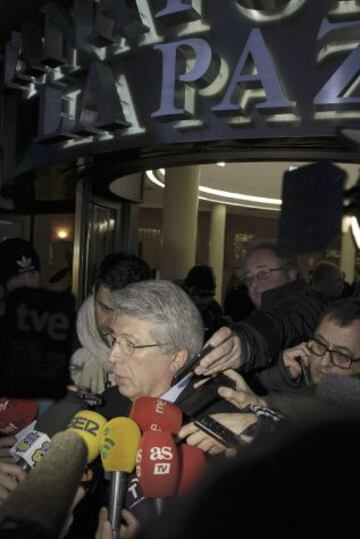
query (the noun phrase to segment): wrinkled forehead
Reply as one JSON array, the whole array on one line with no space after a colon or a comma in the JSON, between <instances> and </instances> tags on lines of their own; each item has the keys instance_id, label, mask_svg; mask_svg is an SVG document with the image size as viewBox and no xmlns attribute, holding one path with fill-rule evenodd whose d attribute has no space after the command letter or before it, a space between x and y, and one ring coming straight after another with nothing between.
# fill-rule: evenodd
<instances>
[{"instance_id":1,"label":"wrinkled forehead","mask_svg":"<svg viewBox=\"0 0 360 539\"><path fill-rule=\"evenodd\" d=\"M267 249L259 249L249 254L246 258L244 266L244 272L253 272L263 268L270 268L277 267L281 266L281 260L271 250Z\"/></svg>"}]
</instances>

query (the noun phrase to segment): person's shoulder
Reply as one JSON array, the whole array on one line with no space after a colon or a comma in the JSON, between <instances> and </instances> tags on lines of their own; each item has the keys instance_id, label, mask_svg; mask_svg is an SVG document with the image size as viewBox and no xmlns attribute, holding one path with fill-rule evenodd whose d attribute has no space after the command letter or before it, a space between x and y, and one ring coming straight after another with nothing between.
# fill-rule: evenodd
<instances>
[{"instance_id":1,"label":"person's shoulder","mask_svg":"<svg viewBox=\"0 0 360 539\"><path fill-rule=\"evenodd\" d=\"M105 390L101 395L102 400L102 404L98 406L95 410L102 415L107 419L111 419L115 417L122 416L126 416L129 414L131 407L131 401L122 395L120 393L117 386L113 386Z\"/></svg>"}]
</instances>

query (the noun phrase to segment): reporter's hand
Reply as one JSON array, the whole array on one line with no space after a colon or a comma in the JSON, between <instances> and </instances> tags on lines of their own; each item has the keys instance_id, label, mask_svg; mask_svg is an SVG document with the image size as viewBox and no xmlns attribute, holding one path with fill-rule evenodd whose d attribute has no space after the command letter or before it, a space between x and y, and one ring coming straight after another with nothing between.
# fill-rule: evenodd
<instances>
[{"instance_id":1,"label":"reporter's hand","mask_svg":"<svg viewBox=\"0 0 360 539\"><path fill-rule=\"evenodd\" d=\"M99 513L98 527L96 532L95 539L112 539L112 530L111 525L108 519L108 512L106 507L102 507Z\"/></svg>"},{"instance_id":2,"label":"reporter's hand","mask_svg":"<svg viewBox=\"0 0 360 539\"><path fill-rule=\"evenodd\" d=\"M227 327L222 327L212 335L205 345L210 344L215 348L205 356L194 370L195 374L207 376L230 368L237 369L242 365L243 361L241 357L241 345L240 338Z\"/></svg>"},{"instance_id":3,"label":"reporter's hand","mask_svg":"<svg viewBox=\"0 0 360 539\"><path fill-rule=\"evenodd\" d=\"M194 425L194 423L189 423L181 428L177 436L179 439L186 440L186 443L197 447L203 451L212 455L214 455L225 452L227 456L231 456L237 451L229 449ZM251 413L219 413L211 416L224 426L240 437L244 441L248 443L253 439L241 434L251 425L257 423L258 419L256 415Z\"/></svg>"},{"instance_id":4,"label":"reporter's hand","mask_svg":"<svg viewBox=\"0 0 360 539\"><path fill-rule=\"evenodd\" d=\"M267 406L266 400L263 398L255 394L247 384L242 376L233 370L229 370L224 373L230 378L235 381L236 385L235 390L224 386L220 386L218 390L218 394L223 398L228 401L232 404L240 409L246 408L249 404L255 404Z\"/></svg>"},{"instance_id":5,"label":"reporter's hand","mask_svg":"<svg viewBox=\"0 0 360 539\"><path fill-rule=\"evenodd\" d=\"M120 539L131 539L135 534L138 530L139 526L139 522L136 518L129 510L123 509L122 512L122 520L126 523L121 525L120 534ZM110 521L108 519L108 512L106 507L102 507L99 514L99 523L97 531L94 539L113 539L112 530Z\"/></svg>"},{"instance_id":6,"label":"reporter's hand","mask_svg":"<svg viewBox=\"0 0 360 539\"><path fill-rule=\"evenodd\" d=\"M4 502L17 487L20 481L25 480L26 474L14 461L12 458L12 463L9 463L1 461L0 464L0 504L4 503Z\"/></svg>"},{"instance_id":7,"label":"reporter's hand","mask_svg":"<svg viewBox=\"0 0 360 539\"><path fill-rule=\"evenodd\" d=\"M68 533L72 524L74 519L73 514L73 512L76 507L85 496L86 493L84 488L80 485L77 489L66 519L63 527L62 531L59 536L58 539L64 539Z\"/></svg>"},{"instance_id":8,"label":"reporter's hand","mask_svg":"<svg viewBox=\"0 0 360 539\"><path fill-rule=\"evenodd\" d=\"M305 341L296 346L285 350L282 355L282 360L285 366L288 370L291 378L294 379L298 378L302 373L302 367L297 358L301 358L306 366L309 366L310 352L307 346Z\"/></svg>"},{"instance_id":9,"label":"reporter's hand","mask_svg":"<svg viewBox=\"0 0 360 539\"><path fill-rule=\"evenodd\" d=\"M16 436L9 435L7 436L0 437L0 462L6 462L4 463L14 464L15 462L14 458L12 456L9 451L9 449L15 445L17 441L18 440L14 437Z\"/></svg>"},{"instance_id":10,"label":"reporter's hand","mask_svg":"<svg viewBox=\"0 0 360 539\"><path fill-rule=\"evenodd\" d=\"M126 524L121 525L120 534L120 539L131 539L135 535L139 528L139 522L136 518L129 510L123 509L122 512L122 519Z\"/></svg>"}]
</instances>

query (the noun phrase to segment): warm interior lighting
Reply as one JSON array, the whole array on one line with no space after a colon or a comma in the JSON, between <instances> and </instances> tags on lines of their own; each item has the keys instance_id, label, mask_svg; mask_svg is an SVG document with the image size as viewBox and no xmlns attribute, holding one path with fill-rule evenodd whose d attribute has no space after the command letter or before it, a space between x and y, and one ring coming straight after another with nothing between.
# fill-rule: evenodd
<instances>
[{"instance_id":1,"label":"warm interior lighting","mask_svg":"<svg viewBox=\"0 0 360 539\"><path fill-rule=\"evenodd\" d=\"M351 219L351 227L353 235L357 248L360 249L360 228L359 223L356 217L353 216Z\"/></svg>"},{"instance_id":2,"label":"warm interior lighting","mask_svg":"<svg viewBox=\"0 0 360 539\"><path fill-rule=\"evenodd\" d=\"M56 237L63 240L68 238L69 236L69 232L67 229L63 228L57 228L55 231Z\"/></svg>"},{"instance_id":3,"label":"warm interior lighting","mask_svg":"<svg viewBox=\"0 0 360 539\"><path fill-rule=\"evenodd\" d=\"M344 216L342 220L342 233L345 234L349 231L350 227L352 232L354 240L358 249L360 249L360 228L358 220L355 216Z\"/></svg>"}]
</instances>

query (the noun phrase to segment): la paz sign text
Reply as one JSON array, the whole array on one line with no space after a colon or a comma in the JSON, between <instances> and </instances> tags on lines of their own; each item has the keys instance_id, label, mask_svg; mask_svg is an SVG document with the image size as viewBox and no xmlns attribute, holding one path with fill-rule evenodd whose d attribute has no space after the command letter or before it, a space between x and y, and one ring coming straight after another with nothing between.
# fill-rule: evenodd
<instances>
[{"instance_id":1,"label":"la paz sign text","mask_svg":"<svg viewBox=\"0 0 360 539\"><path fill-rule=\"evenodd\" d=\"M216 124L217 133L207 137L230 137L229 130L237 136L263 136L259 126L272 127L273 136L277 136L276 127L292 129L306 123L323 124L342 117L347 121L356 120L360 109L360 97L356 94L360 63L360 48L356 38L360 25L360 6L350 1L313 3L309 0L277 0L269 7L261 0L209 2L172 0L153 2L142 0L123 2L112 0L74 0L72 8L64 9L60 3L50 1L42 9L44 20L43 27L25 22L21 32L13 32L6 48L4 86L7 91L18 92L24 108L33 102L38 111L35 138L37 143L56 144L63 148L84 145L95 140L132 139L137 135L156 137L167 126L167 140L183 141L187 133L202 132ZM301 40L310 52L306 69L310 75L295 84L296 72L300 73L304 54L292 59L293 74L289 75L289 59L283 62L288 50L295 50ZM302 27L309 18L317 23L309 33ZM279 46L280 33L292 40ZM217 23L220 19L228 23L224 25Z\"/></svg>"}]
</instances>

